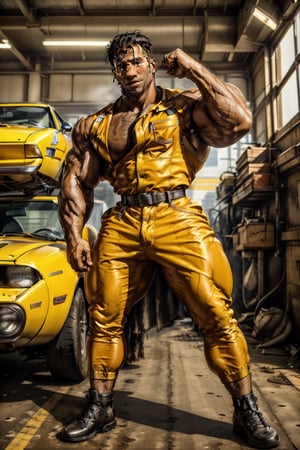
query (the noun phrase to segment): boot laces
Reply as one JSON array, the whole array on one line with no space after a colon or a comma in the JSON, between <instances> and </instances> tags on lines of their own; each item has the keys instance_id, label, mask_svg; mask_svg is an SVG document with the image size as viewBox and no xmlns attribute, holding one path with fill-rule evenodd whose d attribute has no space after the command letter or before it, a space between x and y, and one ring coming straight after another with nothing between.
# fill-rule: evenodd
<instances>
[{"instance_id":1,"label":"boot laces","mask_svg":"<svg viewBox=\"0 0 300 450\"><path fill-rule=\"evenodd\" d=\"M77 421L83 425L85 425L90 422L94 422L96 421L96 417L95 417L93 405L89 405L89 407L88 407L83 411L82 412Z\"/></svg>"},{"instance_id":2,"label":"boot laces","mask_svg":"<svg viewBox=\"0 0 300 450\"><path fill-rule=\"evenodd\" d=\"M265 420L261 412L257 406L250 405L245 409L243 410L241 415L244 422L248 429L253 430L251 431L262 430L268 428L269 426Z\"/></svg>"},{"instance_id":3,"label":"boot laces","mask_svg":"<svg viewBox=\"0 0 300 450\"><path fill-rule=\"evenodd\" d=\"M97 420L97 412L98 412L100 407L101 407L100 403L90 403L89 395L88 397L87 395L83 401L83 409L80 414L77 418L77 421L83 426L84 426L90 422L96 422Z\"/></svg>"}]
</instances>

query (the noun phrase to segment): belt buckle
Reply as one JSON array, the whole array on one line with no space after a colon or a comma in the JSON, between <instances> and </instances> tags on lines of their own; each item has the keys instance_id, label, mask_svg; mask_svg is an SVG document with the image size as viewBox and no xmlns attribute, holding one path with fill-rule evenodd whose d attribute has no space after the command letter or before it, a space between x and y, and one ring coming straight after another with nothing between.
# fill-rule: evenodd
<instances>
[{"instance_id":1,"label":"belt buckle","mask_svg":"<svg viewBox=\"0 0 300 450\"><path fill-rule=\"evenodd\" d=\"M152 204L151 197L148 193L142 193L138 194L138 202L139 206L148 206Z\"/></svg>"}]
</instances>

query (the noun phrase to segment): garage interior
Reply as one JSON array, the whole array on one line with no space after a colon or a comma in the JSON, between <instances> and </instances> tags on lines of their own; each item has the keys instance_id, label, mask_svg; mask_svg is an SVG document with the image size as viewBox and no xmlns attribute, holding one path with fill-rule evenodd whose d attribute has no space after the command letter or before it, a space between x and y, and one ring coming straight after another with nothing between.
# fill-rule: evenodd
<instances>
[{"instance_id":1,"label":"garage interior","mask_svg":"<svg viewBox=\"0 0 300 450\"><path fill-rule=\"evenodd\" d=\"M232 265L234 277L234 308L240 319L251 327L253 337L261 348L285 345L293 355L299 354L300 320L300 126L300 14L298 0L142 0L112 0L108 2L93 0L0 0L0 97L2 102L44 102L52 104L66 119L74 124L79 117L99 109L119 95L119 89L105 60L105 47L115 33L137 29L151 37L155 56L158 62L157 83L167 87L189 87L188 81L172 79L164 72L161 62L164 54L177 47L181 47L223 79L238 85L248 99L253 115L253 127L250 134L234 148L223 150L222 158L199 173L190 194L200 198L218 237L222 242ZM212 149L213 156L220 150Z\"/></svg>"}]
</instances>

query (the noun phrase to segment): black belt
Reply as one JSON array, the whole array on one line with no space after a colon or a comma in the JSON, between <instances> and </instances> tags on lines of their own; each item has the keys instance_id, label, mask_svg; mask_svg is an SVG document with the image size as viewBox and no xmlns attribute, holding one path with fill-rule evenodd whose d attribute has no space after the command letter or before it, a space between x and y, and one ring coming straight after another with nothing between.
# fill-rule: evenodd
<instances>
[{"instance_id":1,"label":"black belt","mask_svg":"<svg viewBox=\"0 0 300 450\"><path fill-rule=\"evenodd\" d=\"M185 189L183 188L170 191L158 192L153 191L153 192L128 195L125 194L121 195L121 202L126 206L138 205L141 206L149 206L164 202L170 203L173 200L185 196Z\"/></svg>"}]
</instances>

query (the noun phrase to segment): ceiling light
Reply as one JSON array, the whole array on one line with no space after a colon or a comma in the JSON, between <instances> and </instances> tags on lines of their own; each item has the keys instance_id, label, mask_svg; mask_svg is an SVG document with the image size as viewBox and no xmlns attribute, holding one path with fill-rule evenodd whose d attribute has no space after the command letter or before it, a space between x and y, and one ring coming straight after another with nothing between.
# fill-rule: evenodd
<instances>
[{"instance_id":1,"label":"ceiling light","mask_svg":"<svg viewBox=\"0 0 300 450\"><path fill-rule=\"evenodd\" d=\"M255 7L253 14L259 21L263 23L274 31L276 29L277 25L277 23L270 17L261 10L259 8Z\"/></svg>"},{"instance_id":2,"label":"ceiling light","mask_svg":"<svg viewBox=\"0 0 300 450\"><path fill-rule=\"evenodd\" d=\"M104 47L108 45L109 41L99 40L52 40L48 39L50 40L44 40L43 43L44 46L59 46L88 47Z\"/></svg>"},{"instance_id":3,"label":"ceiling light","mask_svg":"<svg viewBox=\"0 0 300 450\"><path fill-rule=\"evenodd\" d=\"M7 39L3 39L1 43L0 41L0 49L10 49L11 47L11 45Z\"/></svg>"}]
</instances>

